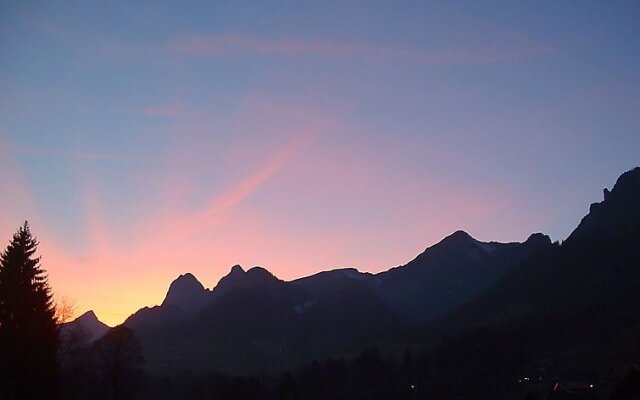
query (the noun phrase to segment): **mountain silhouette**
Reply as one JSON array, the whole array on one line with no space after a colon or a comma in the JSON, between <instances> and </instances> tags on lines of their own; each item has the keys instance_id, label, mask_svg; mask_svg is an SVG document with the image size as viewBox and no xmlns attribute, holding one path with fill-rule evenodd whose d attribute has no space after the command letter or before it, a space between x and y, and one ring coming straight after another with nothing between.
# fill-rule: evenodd
<instances>
[{"instance_id":1,"label":"mountain silhouette","mask_svg":"<svg viewBox=\"0 0 640 400\"><path fill-rule=\"evenodd\" d=\"M232 290L257 288L265 286L276 286L282 283L284 283L264 268L257 266L245 271L240 265L236 265L231 268L230 272L219 281L217 285L213 288L209 297L209 301L210 301Z\"/></svg>"},{"instance_id":2,"label":"mountain silhouette","mask_svg":"<svg viewBox=\"0 0 640 400\"><path fill-rule=\"evenodd\" d=\"M482 242L459 229L405 264L377 274L361 272L354 268L330 270L288 282L281 280L260 266L245 270L237 264L209 291L191 274L182 275L172 282L162 305L139 310L125 321L143 343L148 372L162 374L172 371L250 373L281 371L315 359L352 354L368 346L380 346L390 349L418 345L428 348L426 359L434 363L457 363L512 375L514 369L537 364L543 353L560 363L591 365L603 360L640 359L640 352L632 344L640 340L640 317L636 311L640 295L640 167L621 175L602 202L592 204L589 212L563 244L553 243L545 234L535 233L522 243Z\"/></svg>"},{"instance_id":3,"label":"mountain silhouette","mask_svg":"<svg viewBox=\"0 0 640 400\"><path fill-rule=\"evenodd\" d=\"M171 283L166 296L161 306L175 306L187 311L196 311L203 307L206 304L208 291L191 273L187 273L180 276Z\"/></svg>"},{"instance_id":4,"label":"mountain silhouette","mask_svg":"<svg viewBox=\"0 0 640 400\"><path fill-rule=\"evenodd\" d=\"M541 355L572 368L585 368L606 363L622 363L640 359L640 316L637 310L640 298L640 168L635 168L620 177L611 192L605 190L605 200L590 206L590 210L566 241L546 248L528 258L520 265L507 273L493 286L463 306L429 326L424 340L433 343L436 337L448 337L447 344L441 348L442 355L455 362L456 354L468 362L487 358L487 354L493 354L493 359L506 362L501 356L508 354L511 365L532 365Z\"/></svg>"},{"instance_id":5,"label":"mountain silhouette","mask_svg":"<svg viewBox=\"0 0 640 400\"><path fill-rule=\"evenodd\" d=\"M193 314L182 312L171 304L142 309L125 321L125 325L133 329L144 345L146 358L151 367L163 372L168 368L182 368L201 371L210 368L235 372L254 372L258 370L276 370L293 366L314 358L326 357L336 351L346 352L370 340L396 335L405 322L392 309L383 303L369 285L340 272L344 279L342 283L334 282L323 287L315 284L312 277L291 282L281 281L263 268L255 267L246 271L235 265L210 293L207 305Z\"/></svg>"},{"instance_id":6,"label":"mountain silhouette","mask_svg":"<svg viewBox=\"0 0 640 400\"><path fill-rule=\"evenodd\" d=\"M524 243L480 242L461 230L431 247L407 264L379 274L363 273L354 268L326 271L289 282L280 280L264 268L254 267L246 271L237 264L212 289L207 291L191 274L181 275L171 284L165 301L159 306L141 309L124 322L141 338L150 367L164 372L167 368L181 368L201 371L211 368L238 373L286 369L312 359L353 352L367 344L372 345L400 340L419 324L437 317L451 310L492 284L529 254L551 243L549 238L540 234L533 235Z\"/></svg>"},{"instance_id":7,"label":"mountain silhouette","mask_svg":"<svg viewBox=\"0 0 640 400\"><path fill-rule=\"evenodd\" d=\"M69 322L62 325L62 331L69 331L80 330L86 340L90 343L102 337L111 328L99 320L93 310L91 310L86 312L72 321Z\"/></svg>"},{"instance_id":8,"label":"mountain silhouette","mask_svg":"<svg viewBox=\"0 0 640 400\"><path fill-rule=\"evenodd\" d=\"M618 229L620 225L631 221L638 216L640 204L640 166L633 169L622 174L617 180L612 190L604 189L604 201L591 204L589 212L582 220L578 226L565 241L569 242L588 237L592 240L605 236L610 235Z\"/></svg>"},{"instance_id":9,"label":"mountain silhouette","mask_svg":"<svg viewBox=\"0 0 640 400\"><path fill-rule=\"evenodd\" d=\"M495 283L503 274L516 266L527 257L551 244L549 237L541 234L533 234L523 243L480 242L464 231L457 231L423 252L407 264L376 275L378 292L385 301L407 316L419 322L426 322L443 315L472 298Z\"/></svg>"}]
</instances>

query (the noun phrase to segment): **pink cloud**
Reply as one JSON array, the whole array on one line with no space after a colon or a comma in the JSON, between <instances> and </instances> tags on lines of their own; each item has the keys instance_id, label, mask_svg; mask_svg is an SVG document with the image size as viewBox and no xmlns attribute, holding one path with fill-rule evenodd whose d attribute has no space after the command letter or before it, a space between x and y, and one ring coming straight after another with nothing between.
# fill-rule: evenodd
<instances>
[{"instance_id":1,"label":"pink cloud","mask_svg":"<svg viewBox=\"0 0 640 400\"><path fill-rule=\"evenodd\" d=\"M76 286L75 293L83 297L83 306L89 304L101 317L114 325L141 306L159 303L169 281L174 277L176 268L182 268L186 271L197 272L212 264L225 269L231 264L232 257L243 257L243 254L234 254L233 247L238 245L240 235L247 235L252 223L234 210L285 168L292 158L304 150L307 140L297 138L267 153L264 162L246 176L214 195L198 209L194 210L188 207L172 208L150 220L146 219L133 220L134 240L129 251L116 238L116 233L106 225L98 188L89 183L84 192L90 241L93 256L90 261L92 272L87 278L94 282L94 292L90 293L79 288L80 282L66 282L70 285ZM119 293L129 291L136 293L125 300L99 297L115 290ZM115 274L126 274L127 282L121 282L113 278ZM81 259L70 261L78 268L82 263ZM237 232L228 238L229 231ZM144 282L134 282L140 278Z\"/></svg>"},{"instance_id":2,"label":"pink cloud","mask_svg":"<svg viewBox=\"0 0 640 400\"><path fill-rule=\"evenodd\" d=\"M65 294L78 301L78 313L93 308L102 320L115 325L140 307L160 303L171 280L180 273L193 272L210 288L235 263L264 266L283 279L291 279L333 267L354 266L370 271L377 271L406 261L453 230L463 228L476 235L488 220L495 220L496 210L508 209L513 201L493 188L464 186L456 187L427 173L410 174L398 156L402 151L358 135L359 140L350 140L344 133L360 130L332 113L325 112L300 100L262 94L250 96L233 115L224 114L227 123L210 109L191 106L177 123L169 126L175 140L148 175L132 177L145 185L144 194L129 193L132 219L123 227L108 219L120 211L104 197L110 187L87 172L79 178L88 248L78 250L78 244L50 234L39 224L33 228L42 242L41 253L56 294Z\"/></svg>"},{"instance_id":3,"label":"pink cloud","mask_svg":"<svg viewBox=\"0 0 640 400\"><path fill-rule=\"evenodd\" d=\"M213 198L205 208L195 216L198 221L207 221L209 225L215 224L224 213L233 208L243 201L262 186L273 176L279 172L295 154L299 153L309 139L306 138L300 138L276 150L269 158L266 164L262 166L259 170L233 186L219 196Z\"/></svg>"},{"instance_id":4,"label":"pink cloud","mask_svg":"<svg viewBox=\"0 0 640 400\"><path fill-rule=\"evenodd\" d=\"M188 210L179 211L175 210L156 221L150 227L149 234L157 239L166 245L172 245L186 240L196 233L202 233L220 226L228 220L236 207L256 192L273 177L282 170L292 157L300 153L308 142L308 138L297 138L268 154L265 162L247 176L232 184L223 191L214 195L200 208L194 211ZM154 243L151 247L155 248L158 243Z\"/></svg>"},{"instance_id":5,"label":"pink cloud","mask_svg":"<svg viewBox=\"0 0 640 400\"><path fill-rule=\"evenodd\" d=\"M397 46L373 46L351 43L342 43L330 41L309 41L291 38L267 39L249 35L233 34L222 34L206 36L191 36L178 39L168 44L168 50L175 54L193 56L231 56L260 55L319 56L339 58L350 58L372 63L397 61L422 65L443 65L478 64L515 61L550 52L552 48L512 37L509 44L503 47L494 45L481 47L431 50Z\"/></svg>"}]
</instances>

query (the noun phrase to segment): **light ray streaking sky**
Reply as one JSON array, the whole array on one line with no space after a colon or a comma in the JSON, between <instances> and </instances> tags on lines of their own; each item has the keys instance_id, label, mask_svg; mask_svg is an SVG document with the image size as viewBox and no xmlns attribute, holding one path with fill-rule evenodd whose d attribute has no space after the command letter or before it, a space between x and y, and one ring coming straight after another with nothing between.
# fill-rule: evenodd
<instances>
[{"instance_id":1,"label":"light ray streaking sky","mask_svg":"<svg viewBox=\"0 0 640 400\"><path fill-rule=\"evenodd\" d=\"M25 218L41 242L40 251L56 295L76 300L78 314L92 308L107 324L117 324L140 307L160 303L172 278L189 270L210 288L235 264L264 266L282 279L292 279L326 269L350 266L374 273L405 262L456 229L464 229L480 240L521 241L537 230L561 241L619 174L639 164L640 134L640 5L636 2L377 2L280 2L102 2L4 2L0 7L0 235L6 242Z\"/></svg>"}]
</instances>

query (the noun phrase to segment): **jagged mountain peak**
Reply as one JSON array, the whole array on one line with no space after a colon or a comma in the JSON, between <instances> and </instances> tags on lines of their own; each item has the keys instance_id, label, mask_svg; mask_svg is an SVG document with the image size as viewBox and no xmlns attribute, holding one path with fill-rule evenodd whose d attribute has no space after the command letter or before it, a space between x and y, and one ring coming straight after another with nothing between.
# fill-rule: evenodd
<instances>
[{"instance_id":1,"label":"jagged mountain peak","mask_svg":"<svg viewBox=\"0 0 640 400\"><path fill-rule=\"evenodd\" d=\"M591 204L590 209L590 213L599 211L604 207L618 207L635 208L627 211L636 211L640 206L640 167L636 167L622 174L616 181L611 191L604 187L604 201Z\"/></svg>"},{"instance_id":2,"label":"jagged mountain peak","mask_svg":"<svg viewBox=\"0 0 640 400\"><path fill-rule=\"evenodd\" d=\"M100 321L93 310L89 310L72 321L69 322L62 325L62 332L63 338L76 332L82 332L88 341L92 342L105 334L110 328L109 326Z\"/></svg>"},{"instance_id":3,"label":"jagged mountain peak","mask_svg":"<svg viewBox=\"0 0 640 400\"><path fill-rule=\"evenodd\" d=\"M178 276L172 283L172 285L180 285L187 286L200 287L204 288L204 287L197 279L193 274L189 273L185 273Z\"/></svg>"},{"instance_id":4,"label":"jagged mountain peak","mask_svg":"<svg viewBox=\"0 0 640 400\"><path fill-rule=\"evenodd\" d=\"M269 271L262 267L258 266L255 266L246 271L247 276L248 275L254 276L256 277L275 278L275 276L269 272Z\"/></svg>"},{"instance_id":5,"label":"jagged mountain peak","mask_svg":"<svg viewBox=\"0 0 640 400\"><path fill-rule=\"evenodd\" d=\"M170 305L176 306L186 310L196 309L203 303L203 297L207 291L192 273L186 273L180 275L171 283L166 296L162 304L163 306Z\"/></svg>"},{"instance_id":6,"label":"jagged mountain peak","mask_svg":"<svg viewBox=\"0 0 640 400\"><path fill-rule=\"evenodd\" d=\"M631 199L640 200L640 166L632 169L622 174L617 180L613 188L610 192L605 188L605 201L618 196L623 196Z\"/></svg>"},{"instance_id":7,"label":"jagged mountain peak","mask_svg":"<svg viewBox=\"0 0 640 400\"><path fill-rule=\"evenodd\" d=\"M215 293L233 288L244 288L264 285L276 282L282 282L265 268L259 266L255 266L245 271L240 265L235 265L226 276L220 279L220 280L213 290Z\"/></svg>"},{"instance_id":8,"label":"jagged mountain peak","mask_svg":"<svg viewBox=\"0 0 640 400\"><path fill-rule=\"evenodd\" d=\"M90 311L87 311L75 319L75 321L100 321L93 310L88 310Z\"/></svg>"},{"instance_id":9,"label":"jagged mountain peak","mask_svg":"<svg viewBox=\"0 0 640 400\"><path fill-rule=\"evenodd\" d=\"M236 264L231 268L230 273L231 274L245 273L245 271L242 267L242 266Z\"/></svg>"},{"instance_id":10,"label":"jagged mountain peak","mask_svg":"<svg viewBox=\"0 0 640 400\"><path fill-rule=\"evenodd\" d=\"M472 298L493 284L506 272L515 267L530 254L552 243L548 236L538 233L531 235L525 243L513 242L514 243L486 242L479 241L463 230L458 230L427 249L405 265L377 274L375 283L382 297L410 317L422 321L427 321L442 315Z\"/></svg>"},{"instance_id":11,"label":"jagged mountain peak","mask_svg":"<svg viewBox=\"0 0 640 400\"><path fill-rule=\"evenodd\" d=\"M591 204L588 214L582 219L580 223L567 239L569 243L582 238L592 237L592 240L620 229L631 222L640 218L640 167L636 167L622 174L617 180L612 190L604 189L604 201Z\"/></svg>"},{"instance_id":12,"label":"jagged mountain peak","mask_svg":"<svg viewBox=\"0 0 640 400\"><path fill-rule=\"evenodd\" d=\"M477 240L470 235L470 234L463 230L457 230L451 234L440 241L443 242L466 242L473 241Z\"/></svg>"},{"instance_id":13,"label":"jagged mountain peak","mask_svg":"<svg viewBox=\"0 0 640 400\"><path fill-rule=\"evenodd\" d=\"M526 244L533 245L548 245L552 243L551 238L547 235L539 232L531 234L524 243Z\"/></svg>"},{"instance_id":14,"label":"jagged mountain peak","mask_svg":"<svg viewBox=\"0 0 640 400\"><path fill-rule=\"evenodd\" d=\"M430 253L435 252L446 252L471 251L478 251L491 253L494 249L493 243L487 243L479 241L463 230L457 230L426 250L424 254L428 252Z\"/></svg>"}]
</instances>

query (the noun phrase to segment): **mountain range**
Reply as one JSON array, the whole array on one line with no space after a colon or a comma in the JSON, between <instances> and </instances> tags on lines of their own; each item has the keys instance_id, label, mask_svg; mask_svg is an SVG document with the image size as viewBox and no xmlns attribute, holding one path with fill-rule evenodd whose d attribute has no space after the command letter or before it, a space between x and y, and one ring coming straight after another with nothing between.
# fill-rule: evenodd
<instances>
[{"instance_id":1,"label":"mountain range","mask_svg":"<svg viewBox=\"0 0 640 400\"><path fill-rule=\"evenodd\" d=\"M161 306L140 309L123 323L132 329L145 345L146 359L161 370L166 366L204 370L211 368L240 373L287 368L311 359L327 357L332 354L348 352L363 345L392 341L407 334L414 327L443 315L480 293L528 256L551 244L549 237L536 233L523 243L480 242L463 231L458 231L429 248L409 263L378 274L364 273L352 268L327 271L289 282L282 281L260 266L246 270L236 264L211 291L207 289L191 274L182 275L172 282Z\"/></svg>"},{"instance_id":2,"label":"mountain range","mask_svg":"<svg viewBox=\"0 0 640 400\"><path fill-rule=\"evenodd\" d=\"M591 204L589 212L563 243L552 243L548 236L535 232L523 243L482 242L463 231L457 231L426 250L408 263L377 274L362 272L352 268L327 271L292 281L282 281L260 266L246 270L237 265L211 289L207 289L190 273L182 275L172 282L162 305L142 308L123 323L133 330L143 345L147 370L153 373L225 371L231 373L258 373L284 370L312 360L348 354L370 346L401 349L416 345L427 349L425 357L469 362L486 360L488 351L499 352L503 345L516 350L493 358L507 365L531 365L543 358L541 354L557 354L569 359L595 363L604 359L640 359L640 355L627 351L628 343L639 338L640 319L637 312L640 296L640 167L622 174L611 191L605 189L603 202Z\"/></svg>"}]
</instances>

